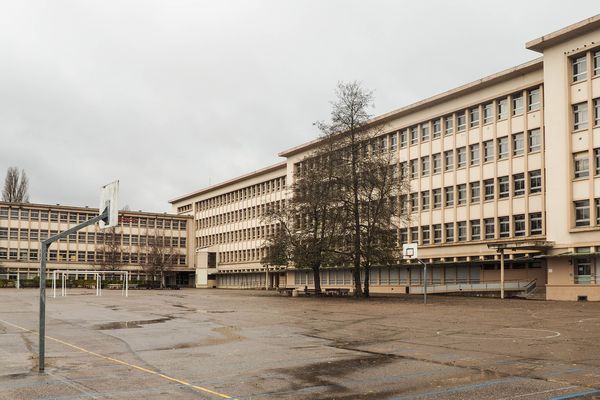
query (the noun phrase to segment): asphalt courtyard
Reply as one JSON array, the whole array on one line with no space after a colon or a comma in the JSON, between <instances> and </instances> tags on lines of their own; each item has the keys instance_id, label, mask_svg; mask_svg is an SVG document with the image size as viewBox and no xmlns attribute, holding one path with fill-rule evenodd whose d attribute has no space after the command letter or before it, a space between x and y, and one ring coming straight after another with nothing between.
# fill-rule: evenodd
<instances>
[{"instance_id":1,"label":"asphalt courtyard","mask_svg":"<svg viewBox=\"0 0 600 400\"><path fill-rule=\"evenodd\" d=\"M1 289L0 294L0 399L298 399L600 399L600 303L552 302L430 296L430 303L424 306L419 297L377 298L362 302L349 298L303 298L281 297L271 292L222 290L132 291L127 299L117 291L104 290L101 298L92 290L70 291L66 297L47 298L47 367L43 374L37 373L37 346L38 290Z\"/></svg>"}]
</instances>

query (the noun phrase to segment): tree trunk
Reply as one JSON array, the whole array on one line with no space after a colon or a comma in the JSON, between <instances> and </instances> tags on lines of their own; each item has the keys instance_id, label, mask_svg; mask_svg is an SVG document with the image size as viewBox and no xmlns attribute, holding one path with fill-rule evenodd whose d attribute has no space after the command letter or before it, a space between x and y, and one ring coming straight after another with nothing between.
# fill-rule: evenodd
<instances>
[{"instance_id":1,"label":"tree trunk","mask_svg":"<svg viewBox=\"0 0 600 400\"><path fill-rule=\"evenodd\" d=\"M355 290L354 293L355 297L361 297L362 293L360 271L361 268L360 263L360 255L361 241L359 205L358 186L358 177L357 164L358 150L355 137L356 133L352 131L351 156L351 161L352 165L351 168L352 180L353 202L354 236L354 251L353 253Z\"/></svg>"},{"instance_id":2,"label":"tree trunk","mask_svg":"<svg viewBox=\"0 0 600 400\"><path fill-rule=\"evenodd\" d=\"M365 267L364 290L363 288L364 292L363 292L365 297L369 297L370 293L370 265L366 264Z\"/></svg>"},{"instance_id":3,"label":"tree trunk","mask_svg":"<svg viewBox=\"0 0 600 400\"><path fill-rule=\"evenodd\" d=\"M321 294L321 290L320 271L320 266L316 266L312 268L314 269L313 270L314 286L315 292L317 295Z\"/></svg>"},{"instance_id":4,"label":"tree trunk","mask_svg":"<svg viewBox=\"0 0 600 400\"><path fill-rule=\"evenodd\" d=\"M165 278L164 271L160 271L160 288L163 289L166 287L165 282Z\"/></svg>"}]
</instances>

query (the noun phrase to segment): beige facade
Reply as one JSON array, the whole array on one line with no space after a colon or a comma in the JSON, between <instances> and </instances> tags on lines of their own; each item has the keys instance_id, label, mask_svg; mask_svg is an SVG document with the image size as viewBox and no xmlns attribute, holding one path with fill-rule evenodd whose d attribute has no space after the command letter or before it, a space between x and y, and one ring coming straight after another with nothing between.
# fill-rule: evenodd
<instances>
[{"instance_id":1,"label":"beige facade","mask_svg":"<svg viewBox=\"0 0 600 400\"><path fill-rule=\"evenodd\" d=\"M547 287L547 299L575 300L579 299L600 300L600 161L600 45L600 16L587 20L528 43L528 48L543 54L540 58L375 118L372 123L384 127L380 142L410 176L411 190L406 202L412 214L410 222L399 231L400 242L419 242L419 256L433 266L429 284L443 284L495 282L500 279L498 246L505 247L506 281L535 282L538 287ZM285 272L268 272L260 263L265 237L273 230L261 220L261 207L270 202L280 202L287 194L285 187L294 181L294 171L318 144L318 140L281 152L284 163L172 200L174 212L194 216L198 267L206 266L207 281L197 282L198 286L240 287L278 284L297 287L311 286L311 275L300 268ZM400 263L374 269L371 277L372 291L403 292L424 284L420 266ZM352 286L349 270L338 268L323 271L323 286ZM273 181L282 182L272 190L261 189ZM204 253L218 255L210 263ZM217 278L209 284L208 276Z\"/></svg>"},{"instance_id":2,"label":"beige facade","mask_svg":"<svg viewBox=\"0 0 600 400\"><path fill-rule=\"evenodd\" d=\"M13 274L18 273L25 278L36 276L39 272L40 241L45 239L98 215L98 210L92 208L37 204L20 204L0 202L0 265L1 273ZM168 283L174 285L189 286L190 275L194 283L192 248L189 244L191 238L191 218L175 215L126 211L119 211L119 226L114 229L118 243L110 250L119 252L119 258L113 268L130 271L132 279L147 279L147 273L143 266L148 252L149 237L164 237L165 246L172 246L177 256L175 264L168 276ZM53 244L49 247L47 268L50 274L53 270L75 270L79 271L108 269L103 260L107 251L104 236L108 230L101 230L96 223Z\"/></svg>"}]
</instances>

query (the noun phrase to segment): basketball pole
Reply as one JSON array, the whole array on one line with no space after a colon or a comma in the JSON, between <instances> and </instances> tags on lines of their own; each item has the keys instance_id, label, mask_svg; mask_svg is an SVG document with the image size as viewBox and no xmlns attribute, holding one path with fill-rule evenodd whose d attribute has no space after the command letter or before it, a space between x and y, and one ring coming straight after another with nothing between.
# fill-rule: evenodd
<instances>
[{"instance_id":1,"label":"basketball pole","mask_svg":"<svg viewBox=\"0 0 600 400\"><path fill-rule=\"evenodd\" d=\"M102 220L107 221L109 217L109 208L107 207L100 215L64 231L41 242L40 278L39 285L40 283L39 321L39 331L38 366L39 372L43 372L45 365L45 319L46 297L46 262L48 249L51 244L76 232L90 225L92 225Z\"/></svg>"},{"instance_id":2,"label":"basketball pole","mask_svg":"<svg viewBox=\"0 0 600 400\"><path fill-rule=\"evenodd\" d=\"M423 265L424 271L424 283L423 287L424 289L423 293L424 297L424 304L427 304L427 263L418 258L415 259L419 262L419 263Z\"/></svg>"}]
</instances>

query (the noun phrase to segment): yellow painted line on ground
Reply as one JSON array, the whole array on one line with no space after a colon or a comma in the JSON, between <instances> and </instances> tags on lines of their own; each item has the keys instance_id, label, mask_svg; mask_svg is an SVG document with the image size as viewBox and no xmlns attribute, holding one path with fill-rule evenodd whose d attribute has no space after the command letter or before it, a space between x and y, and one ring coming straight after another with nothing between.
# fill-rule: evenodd
<instances>
[{"instance_id":1,"label":"yellow painted line on ground","mask_svg":"<svg viewBox=\"0 0 600 400\"><path fill-rule=\"evenodd\" d=\"M160 377L169 381L177 383L191 388L195 390L211 394L227 399L232 399L232 397L197 385L194 385L188 382L166 375L156 371L139 366L111 357L100 354L50 336L46 335L46 338L85 353L119 364L150 374ZM36 333L36 332L0 319L0 322L29 333Z\"/></svg>"}]
</instances>

